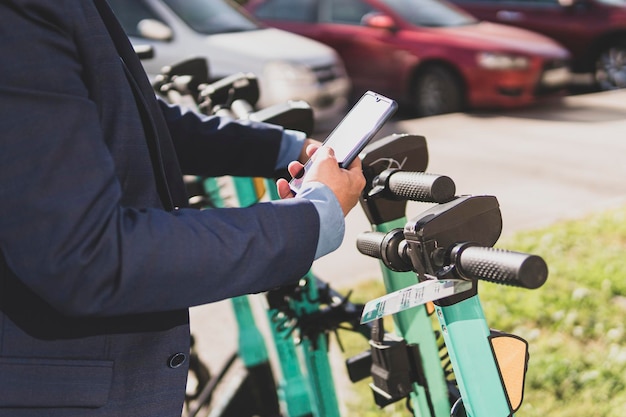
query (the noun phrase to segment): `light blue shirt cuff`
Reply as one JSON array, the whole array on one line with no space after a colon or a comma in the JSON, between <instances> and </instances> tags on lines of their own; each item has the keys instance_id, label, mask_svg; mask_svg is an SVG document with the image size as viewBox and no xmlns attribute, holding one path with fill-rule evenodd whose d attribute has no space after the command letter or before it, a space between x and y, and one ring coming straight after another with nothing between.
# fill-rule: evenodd
<instances>
[{"instance_id":1,"label":"light blue shirt cuff","mask_svg":"<svg viewBox=\"0 0 626 417\"><path fill-rule=\"evenodd\" d=\"M276 170L286 168L290 162L298 160L303 146L304 146L304 141L307 137L305 133L300 131L285 129L283 132L280 146L279 153L275 167Z\"/></svg>"},{"instance_id":2,"label":"light blue shirt cuff","mask_svg":"<svg viewBox=\"0 0 626 417\"><path fill-rule=\"evenodd\" d=\"M299 192L297 198L305 198L311 201L314 205L318 213L320 220L320 228L317 249L315 255L315 260L337 249L341 244L343 240L345 232L345 221L342 209L336 197L329 187L319 182L305 182Z\"/></svg>"}]
</instances>

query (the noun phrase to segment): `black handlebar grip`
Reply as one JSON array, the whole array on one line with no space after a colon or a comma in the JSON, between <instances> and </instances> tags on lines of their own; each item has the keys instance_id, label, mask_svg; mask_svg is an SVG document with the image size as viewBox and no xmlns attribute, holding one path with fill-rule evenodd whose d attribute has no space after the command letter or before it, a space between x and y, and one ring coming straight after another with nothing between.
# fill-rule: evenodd
<instances>
[{"instance_id":1,"label":"black handlebar grip","mask_svg":"<svg viewBox=\"0 0 626 417\"><path fill-rule=\"evenodd\" d=\"M459 273L469 278L484 280L500 284L521 287L529 289L535 289L541 287L547 279L548 267L544 260L540 256L489 247L484 247L465 245L459 245L451 251L451 257L455 262Z\"/></svg>"},{"instance_id":2,"label":"black handlebar grip","mask_svg":"<svg viewBox=\"0 0 626 417\"><path fill-rule=\"evenodd\" d=\"M365 232L358 235L356 241L356 245L359 252L365 255L378 259L382 259L382 252L381 245L385 237L385 233L379 232Z\"/></svg>"},{"instance_id":3,"label":"black handlebar grip","mask_svg":"<svg viewBox=\"0 0 626 417\"><path fill-rule=\"evenodd\" d=\"M381 260L386 267L393 271L400 272L407 272L412 270L412 264L406 252L406 242L404 238L403 229L397 228L387 233L377 232L365 232L357 236L357 248L361 253Z\"/></svg>"},{"instance_id":4,"label":"black handlebar grip","mask_svg":"<svg viewBox=\"0 0 626 417\"><path fill-rule=\"evenodd\" d=\"M451 178L447 176L420 172L402 171L396 171L389 175L387 187L390 193L397 197L404 198L413 201L440 203L444 203L450 201L454 198L456 190L455 184Z\"/></svg>"}]
</instances>

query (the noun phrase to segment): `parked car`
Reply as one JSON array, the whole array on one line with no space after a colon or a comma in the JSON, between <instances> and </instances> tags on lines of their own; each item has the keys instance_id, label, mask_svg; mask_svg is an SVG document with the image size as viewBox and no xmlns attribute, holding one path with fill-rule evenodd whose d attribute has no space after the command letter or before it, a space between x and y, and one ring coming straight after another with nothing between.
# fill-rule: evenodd
<instances>
[{"instance_id":1,"label":"parked car","mask_svg":"<svg viewBox=\"0 0 626 417\"><path fill-rule=\"evenodd\" d=\"M265 107L290 100L303 100L309 103L314 111L316 121L323 123L335 119L345 108L350 85L343 63L334 50L318 42L281 30L263 27L239 6L226 0L108 0L133 44L137 46L153 46L154 58L142 61L149 77L155 77L163 67L198 57L208 59L211 81L236 73L253 73L258 79L260 90L258 107Z\"/></svg>"},{"instance_id":2,"label":"parked car","mask_svg":"<svg viewBox=\"0 0 626 417\"><path fill-rule=\"evenodd\" d=\"M469 12L479 19L513 25L542 33L558 41L568 49L572 56L572 70L580 81L593 82L600 91L626 87L626 0L535 0L531 1L517 0L452 0L455 4Z\"/></svg>"},{"instance_id":3,"label":"parked car","mask_svg":"<svg viewBox=\"0 0 626 417\"><path fill-rule=\"evenodd\" d=\"M342 58L353 83L355 97L368 89L390 96L422 116L479 108L507 108L532 104L542 97L551 96L563 90L569 82L568 51L556 42L540 34L495 23L479 22L475 18L446 2L434 0L250 0L245 7L258 18L269 25L309 37L333 47Z\"/></svg>"}]
</instances>

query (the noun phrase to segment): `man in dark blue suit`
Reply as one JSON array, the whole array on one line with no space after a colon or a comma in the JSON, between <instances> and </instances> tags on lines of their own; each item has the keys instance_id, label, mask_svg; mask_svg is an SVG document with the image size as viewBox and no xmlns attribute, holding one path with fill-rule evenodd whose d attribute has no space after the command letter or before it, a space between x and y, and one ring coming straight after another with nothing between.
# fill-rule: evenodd
<instances>
[{"instance_id":1,"label":"man in dark blue suit","mask_svg":"<svg viewBox=\"0 0 626 417\"><path fill-rule=\"evenodd\" d=\"M0 256L0 417L55 416L179 417L184 396L189 347L188 307L296 282L310 267L314 259L337 248L343 236L343 216L355 205L364 182L358 160L347 170L339 169L331 151L319 150L305 186L296 198L290 198L286 180L278 181L282 201L258 204L253 207L199 211L187 208L181 173L208 175L272 176L282 162L300 153L303 142L277 126L239 123L217 118L204 118L158 102L127 39L104 0L3 0L0 4ZM301 166L291 163L291 173ZM317 148L309 145L309 155Z\"/></svg>"}]
</instances>

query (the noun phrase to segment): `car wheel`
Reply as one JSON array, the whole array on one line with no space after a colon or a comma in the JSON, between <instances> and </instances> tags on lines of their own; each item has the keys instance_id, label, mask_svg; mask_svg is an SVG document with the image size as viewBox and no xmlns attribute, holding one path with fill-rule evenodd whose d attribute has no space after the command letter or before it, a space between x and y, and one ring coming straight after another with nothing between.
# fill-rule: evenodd
<instances>
[{"instance_id":1,"label":"car wheel","mask_svg":"<svg viewBox=\"0 0 626 417\"><path fill-rule=\"evenodd\" d=\"M599 89L603 91L608 90L612 90L626 87L626 41L620 41L609 46L603 49L596 59L595 80Z\"/></svg>"},{"instance_id":2,"label":"car wheel","mask_svg":"<svg viewBox=\"0 0 626 417\"><path fill-rule=\"evenodd\" d=\"M420 71L415 80L413 92L413 99L414 109L417 116L422 117L461 111L463 108L463 101L464 94L462 86L455 74L450 70L441 66L430 66Z\"/></svg>"}]
</instances>

